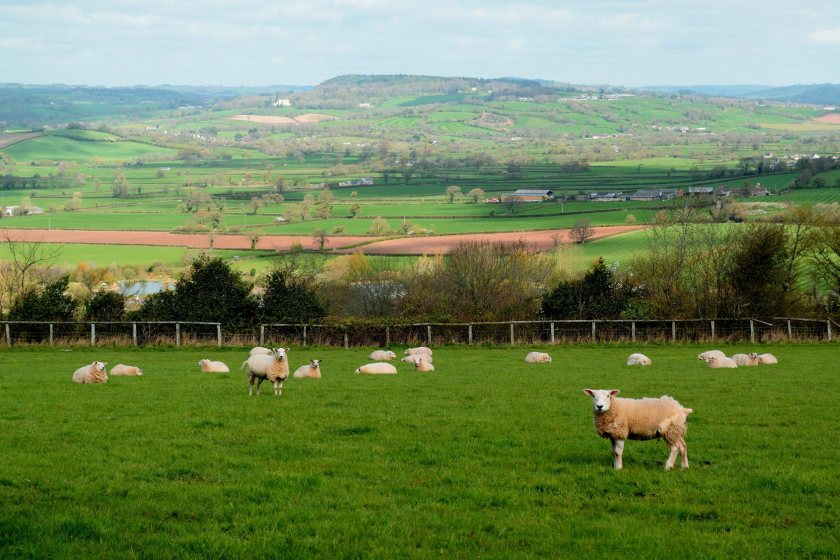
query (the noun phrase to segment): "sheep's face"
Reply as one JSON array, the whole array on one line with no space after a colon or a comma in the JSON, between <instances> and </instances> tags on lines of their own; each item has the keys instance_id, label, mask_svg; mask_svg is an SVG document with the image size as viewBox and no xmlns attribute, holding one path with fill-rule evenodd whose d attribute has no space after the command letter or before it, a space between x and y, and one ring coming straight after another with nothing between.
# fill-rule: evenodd
<instances>
[{"instance_id":1,"label":"sheep's face","mask_svg":"<svg viewBox=\"0 0 840 560\"><path fill-rule=\"evenodd\" d=\"M93 363L94 369L96 371L101 372L105 371L105 369L106 363L98 361L97 361Z\"/></svg>"},{"instance_id":2,"label":"sheep's face","mask_svg":"<svg viewBox=\"0 0 840 560\"><path fill-rule=\"evenodd\" d=\"M388 358L394 359L396 358L396 354L394 352L390 351L388 351L387 354L390 357Z\"/></svg>"},{"instance_id":3,"label":"sheep's face","mask_svg":"<svg viewBox=\"0 0 840 560\"><path fill-rule=\"evenodd\" d=\"M198 364L200 367L204 367L205 365L208 361L207 359L203 359L199 361Z\"/></svg>"},{"instance_id":4,"label":"sheep's face","mask_svg":"<svg viewBox=\"0 0 840 560\"><path fill-rule=\"evenodd\" d=\"M611 402L613 397L619 394L620 390L600 390L584 389L584 393L592 397L593 403L593 410L596 414L605 412L610 409Z\"/></svg>"},{"instance_id":5,"label":"sheep's face","mask_svg":"<svg viewBox=\"0 0 840 560\"><path fill-rule=\"evenodd\" d=\"M759 354L755 352L749 354L750 359L754 360L758 358L759 356Z\"/></svg>"},{"instance_id":6,"label":"sheep's face","mask_svg":"<svg viewBox=\"0 0 840 560\"><path fill-rule=\"evenodd\" d=\"M285 359L288 349L280 348L273 348L272 352L278 361L281 361Z\"/></svg>"},{"instance_id":7,"label":"sheep's face","mask_svg":"<svg viewBox=\"0 0 840 560\"><path fill-rule=\"evenodd\" d=\"M315 359L312 360L311 360L310 364L312 368L316 369L320 366L321 360Z\"/></svg>"},{"instance_id":8,"label":"sheep's face","mask_svg":"<svg viewBox=\"0 0 840 560\"><path fill-rule=\"evenodd\" d=\"M138 367L136 375L138 376L142 376L143 374L142 369L139 369Z\"/></svg>"}]
</instances>

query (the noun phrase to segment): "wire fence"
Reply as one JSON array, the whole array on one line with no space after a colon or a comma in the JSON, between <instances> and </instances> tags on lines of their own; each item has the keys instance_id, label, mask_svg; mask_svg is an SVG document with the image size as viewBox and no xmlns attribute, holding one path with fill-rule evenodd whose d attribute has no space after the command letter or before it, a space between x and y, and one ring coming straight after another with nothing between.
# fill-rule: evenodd
<instances>
[{"instance_id":1,"label":"wire fence","mask_svg":"<svg viewBox=\"0 0 840 560\"><path fill-rule=\"evenodd\" d=\"M262 324L257 328L223 328L221 323L201 322L73 322L3 321L6 346L33 344L61 345L208 346L287 345L388 347L394 345L525 345L544 344L694 342L745 342L834 341L840 325L829 319L776 317L763 319L631 320L580 320L397 324L383 325L367 323L321 324Z\"/></svg>"}]
</instances>

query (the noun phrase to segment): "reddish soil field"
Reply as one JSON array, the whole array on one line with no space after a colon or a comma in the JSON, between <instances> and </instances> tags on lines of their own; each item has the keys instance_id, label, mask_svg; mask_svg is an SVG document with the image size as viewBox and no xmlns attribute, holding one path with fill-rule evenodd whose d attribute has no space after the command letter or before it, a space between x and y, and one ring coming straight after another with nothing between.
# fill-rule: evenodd
<instances>
[{"instance_id":1,"label":"reddish soil field","mask_svg":"<svg viewBox=\"0 0 840 560\"><path fill-rule=\"evenodd\" d=\"M571 242L568 229L484 234L465 234L427 237L414 237L376 241L374 237L356 236L344 236L328 237L325 249L335 252L350 253L361 249L367 254L394 255L413 255L446 253L456 244L464 241L477 240L509 242L523 240L529 247L540 250L548 249L559 243ZM207 234L178 234L162 232L21 229L2 229L0 233L0 239L9 238L14 241L28 241L62 243L167 246L194 248L210 248L211 236ZM282 236L262 235L256 248L266 250L289 250L296 242L309 249L317 249L317 244L311 236ZM245 235L213 235L212 246L217 249L250 249L250 242ZM592 240L643 228L646 226L626 226L594 227ZM352 247L366 242L370 242L359 248Z\"/></svg>"},{"instance_id":2,"label":"reddish soil field","mask_svg":"<svg viewBox=\"0 0 840 560\"><path fill-rule=\"evenodd\" d=\"M830 113L813 120L816 122L821 123L836 124L840 124L840 113Z\"/></svg>"}]
</instances>

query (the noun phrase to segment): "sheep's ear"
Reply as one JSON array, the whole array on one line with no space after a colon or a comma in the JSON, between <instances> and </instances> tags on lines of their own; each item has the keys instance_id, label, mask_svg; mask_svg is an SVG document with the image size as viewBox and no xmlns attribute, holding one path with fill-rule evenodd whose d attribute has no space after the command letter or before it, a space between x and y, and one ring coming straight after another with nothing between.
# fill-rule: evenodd
<instances>
[{"instance_id":1,"label":"sheep's ear","mask_svg":"<svg viewBox=\"0 0 840 560\"><path fill-rule=\"evenodd\" d=\"M611 390L609 394L611 395L609 396L615 396L619 394L620 392L620 390Z\"/></svg>"},{"instance_id":2,"label":"sheep's ear","mask_svg":"<svg viewBox=\"0 0 840 560\"><path fill-rule=\"evenodd\" d=\"M593 390L591 389L584 389L583 392L591 397L595 396L594 395Z\"/></svg>"}]
</instances>

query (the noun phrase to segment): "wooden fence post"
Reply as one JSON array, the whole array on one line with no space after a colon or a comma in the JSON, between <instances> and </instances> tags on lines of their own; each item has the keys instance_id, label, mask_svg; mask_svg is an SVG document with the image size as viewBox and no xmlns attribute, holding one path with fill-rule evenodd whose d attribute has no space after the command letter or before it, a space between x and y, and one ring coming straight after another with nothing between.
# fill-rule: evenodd
<instances>
[{"instance_id":1,"label":"wooden fence post","mask_svg":"<svg viewBox=\"0 0 840 560\"><path fill-rule=\"evenodd\" d=\"M349 339L348 334L345 329L345 331L343 337L344 344L344 348L346 349L349 348Z\"/></svg>"},{"instance_id":2,"label":"wooden fence post","mask_svg":"<svg viewBox=\"0 0 840 560\"><path fill-rule=\"evenodd\" d=\"M54 337L54 326L51 322L49 325L49 345L53 347Z\"/></svg>"},{"instance_id":3,"label":"wooden fence post","mask_svg":"<svg viewBox=\"0 0 840 560\"><path fill-rule=\"evenodd\" d=\"M471 322L468 326L468 345L472 345L473 335L473 326Z\"/></svg>"},{"instance_id":4,"label":"wooden fence post","mask_svg":"<svg viewBox=\"0 0 840 560\"><path fill-rule=\"evenodd\" d=\"M264 324L260 326L260 346L264 345L265 335L265 326Z\"/></svg>"},{"instance_id":5,"label":"wooden fence post","mask_svg":"<svg viewBox=\"0 0 840 560\"><path fill-rule=\"evenodd\" d=\"M632 323L631 321L631 338L632 342L636 342L636 324L634 320Z\"/></svg>"},{"instance_id":6,"label":"wooden fence post","mask_svg":"<svg viewBox=\"0 0 840 560\"><path fill-rule=\"evenodd\" d=\"M592 343L596 342L596 323L593 319L591 326L591 331Z\"/></svg>"},{"instance_id":7,"label":"wooden fence post","mask_svg":"<svg viewBox=\"0 0 840 560\"><path fill-rule=\"evenodd\" d=\"M432 343L432 329L431 324L427 324L427 343L430 347Z\"/></svg>"},{"instance_id":8,"label":"wooden fence post","mask_svg":"<svg viewBox=\"0 0 840 560\"><path fill-rule=\"evenodd\" d=\"M750 328L750 342L753 343L755 342L755 335L754 322L751 318L749 322Z\"/></svg>"},{"instance_id":9,"label":"wooden fence post","mask_svg":"<svg viewBox=\"0 0 840 560\"><path fill-rule=\"evenodd\" d=\"M790 340L792 337L792 329L791 320L789 319L787 319L787 326L788 336Z\"/></svg>"},{"instance_id":10,"label":"wooden fence post","mask_svg":"<svg viewBox=\"0 0 840 560\"><path fill-rule=\"evenodd\" d=\"M675 321L671 320L672 326L672 342L676 341L676 325Z\"/></svg>"},{"instance_id":11,"label":"wooden fence post","mask_svg":"<svg viewBox=\"0 0 840 560\"><path fill-rule=\"evenodd\" d=\"M511 345L515 345L514 325L511 321L510 326L510 343Z\"/></svg>"},{"instance_id":12,"label":"wooden fence post","mask_svg":"<svg viewBox=\"0 0 840 560\"><path fill-rule=\"evenodd\" d=\"M91 346L94 346L96 337L95 330L95 323L91 323L91 331L90 329L91 335Z\"/></svg>"},{"instance_id":13,"label":"wooden fence post","mask_svg":"<svg viewBox=\"0 0 840 560\"><path fill-rule=\"evenodd\" d=\"M221 324L217 322L217 336L218 348L222 348L222 339Z\"/></svg>"},{"instance_id":14,"label":"wooden fence post","mask_svg":"<svg viewBox=\"0 0 840 560\"><path fill-rule=\"evenodd\" d=\"M386 339L385 346L386 348L390 346L390 327L386 325L385 329Z\"/></svg>"},{"instance_id":15,"label":"wooden fence post","mask_svg":"<svg viewBox=\"0 0 840 560\"><path fill-rule=\"evenodd\" d=\"M136 323L132 323L132 335L134 347L138 345L137 329L137 325Z\"/></svg>"},{"instance_id":16,"label":"wooden fence post","mask_svg":"<svg viewBox=\"0 0 840 560\"><path fill-rule=\"evenodd\" d=\"M5 333L7 345L10 349L12 345L11 341L10 328L10 324L6 322L5 327Z\"/></svg>"},{"instance_id":17,"label":"wooden fence post","mask_svg":"<svg viewBox=\"0 0 840 560\"><path fill-rule=\"evenodd\" d=\"M711 325L711 338L714 339L715 339L715 321L713 320L710 321Z\"/></svg>"},{"instance_id":18,"label":"wooden fence post","mask_svg":"<svg viewBox=\"0 0 840 560\"><path fill-rule=\"evenodd\" d=\"M828 320L826 321L827 327L827 340L830 342L832 339L832 335L831 322L832 321Z\"/></svg>"},{"instance_id":19,"label":"wooden fence post","mask_svg":"<svg viewBox=\"0 0 840 560\"><path fill-rule=\"evenodd\" d=\"M303 335L302 344L305 348L307 344L307 325L303 325ZM345 342L345 348L346 346L346 340ZM345 337L346 339L346 335L345 333Z\"/></svg>"},{"instance_id":20,"label":"wooden fence post","mask_svg":"<svg viewBox=\"0 0 840 560\"><path fill-rule=\"evenodd\" d=\"M553 345L555 342L555 323L551 321L550 326L550 340Z\"/></svg>"},{"instance_id":21,"label":"wooden fence post","mask_svg":"<svg viewBox=\"0 0 840 560\"><path fill-rule=\"evenodd\" d=\"M176 323L176 328L175 332L176 338L176 347L180 347L181 343L180 330L180 323Z\"/></svg>"}]
</instances>

